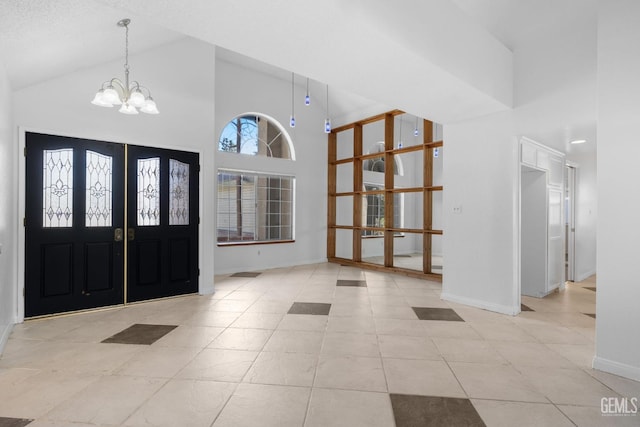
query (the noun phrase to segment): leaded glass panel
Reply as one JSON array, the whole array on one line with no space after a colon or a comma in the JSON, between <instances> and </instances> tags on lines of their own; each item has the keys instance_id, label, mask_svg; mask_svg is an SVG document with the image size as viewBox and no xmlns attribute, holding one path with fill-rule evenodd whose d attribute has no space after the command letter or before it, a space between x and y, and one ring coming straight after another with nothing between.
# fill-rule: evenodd
<instances>
[{"instance_id":1,"label":"leaded glass panel","mask_svg":"<svg viewBox=\"0 0 640 427\"><path fill-rule=\"evenodd\" d=\"M91 151L87 150L86 155L86 184L85 227L112 227L112 167L113 161L112 157Z\"/></svg>"},{"instance_id":2,"label":"leaded glass panel","mask_svg":"<svg viewBox=\"0 0 640 427\"><path fill-rule=\"evenodd\" d=\"M51 228L64 227L72 227L73 223L73 148L68 149L48 150L43 150L43 227Z\"/></svg>"},{"instance_id":3,"label":"leaded glass panel","mask_svg":"<svg viewBox=\"0 0 640 427\"><path fill-rule=\"evenodd\" d=\"M138 159L137 168L138 172L137 177L137 226L155 226L160 225L160 158Z\"/></svg>"},{"instance_id":4,"label":"leaded glass panel","mask_svg":"<svg viewBox=\"0 0 640 427\"><path fill-rule=\"evenodd\" d=\"M169 225L189 225L189 164L180 162L179 160L169 159L169 187L170 191L169 208Z\"/></svg>"}]
</instances>

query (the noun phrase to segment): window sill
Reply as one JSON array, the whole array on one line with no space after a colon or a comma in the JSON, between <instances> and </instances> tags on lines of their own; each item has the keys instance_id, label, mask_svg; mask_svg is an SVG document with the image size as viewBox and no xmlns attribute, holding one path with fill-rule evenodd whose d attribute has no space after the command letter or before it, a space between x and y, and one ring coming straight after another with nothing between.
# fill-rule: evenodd
<instances>
[{"instance_id":1,"label":"window sill","mask_svg":"<svg viewBox=\"0 0 640 427\"><path fill-rule=\"evenodd\" d=\"M295 243L295 240L276 240L272 241L258 241L236 242L218 242L217 245L219 247L240 246L244 246L263 245L276 244Z\"/></svg>"}]
</instances>

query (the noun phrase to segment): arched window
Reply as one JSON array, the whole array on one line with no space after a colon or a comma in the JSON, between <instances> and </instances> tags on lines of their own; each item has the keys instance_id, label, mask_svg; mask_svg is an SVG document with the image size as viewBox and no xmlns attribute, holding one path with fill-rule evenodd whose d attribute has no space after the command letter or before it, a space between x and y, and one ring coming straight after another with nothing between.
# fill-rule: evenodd
<instances>
[{"instance_id":1,"label":"arched window","mask_svg":"<svg viewBox=\"0 0 640 427\"><path fill-rule=\"evenodd\" d=\"M228 122L221 132L218 145L218 150L224 152L237 153L256 156L261 156L286 159L295 160L293 146L288 135L282 126L275 120L265 115L257 113L249 113L237 117Z\"/></svg>"},{"instance_id":2,"label":"arched window","mask_svg":"<svg viewBox=\"0 0 640 427\"><path fill-rule=\"evenodd\" d=\"M364 160L363 165L363 170L367 171L384 173L385 169L385 157L383 153L385 152L385 146L384 142L378 142L371 147L367 154L381 153L382 156ZM394 156L394 174L402 176L403 175L403 169L401 161L398 156Z\"/></svg>"},{"instance_id":3,"label":"arched window","mask_svg":"<svg viewBox=\"0 0 640 427\"><path fill-rule=\"evenodd\" d=\"M217 181L217 245L239 244L294 240L294 216L295 176L270 172L278 168L270 164L271 160L265 159L269 165L267 170L228 169L223 167L218 168ZM263 114L249 113L234 118L223 129L219 138L218 147L219 151L271 158L295 160L293 145L288 134L277 121Z\"/></svg>"}]
</instances>

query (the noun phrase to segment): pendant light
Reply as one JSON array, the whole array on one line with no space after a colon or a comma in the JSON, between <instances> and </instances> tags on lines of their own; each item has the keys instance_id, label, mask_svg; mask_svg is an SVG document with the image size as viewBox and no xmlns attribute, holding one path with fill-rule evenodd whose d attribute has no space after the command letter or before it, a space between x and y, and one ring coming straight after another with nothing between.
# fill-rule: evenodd
<instances>
[{"instance_id":1,"label":"pendant light","mask_svg":"<svg viewBox=\"0 0 640 427\"><path fill-rule=\"evenodd\" d=\"M295 75L292 71L291 80L291 106L290 127L294 128L296 124L295 120L294 101L294 83Z\"/></svg>"},{"instance_id":2,"label":"pendant light","mask_svg":"<svg viewBox=\"0 0 640 427\"><path fill-rule=\"evenodd\" d=\"M419 128L418 130L419 120L417 116L415 118L415 122L414 135L415 137L419 136Z\"/></svg>"},{"instance_id":3,"label":"pendant light","mask_svg":"<svg viewBox=\"0 0 640 427\"><path fill-rule=\"evenodd\" d=\"M326 133L330 133L331 131L331 122L329 116L329 94L328 83L326 86L326 118L324 124L324 132Z\"/></svg>"},{"instance_id":4,"label":"pendant light","mask_svg":"<svg viewBox=\"0 0 640 427\"><path fill-rule=\"evenodd\" d=\"M310 102L309 83L309 79L307 76L306 81L306 88L305 103L304 101L305 106L309 106L311 102Z\"/></svg>"},{"instance_id":5,"label":"pendant light","mask_svg":"<svg viewBox=\"0 0 640 427\"><path fill-rule=\"evenodd\" d=\"M403 118L401 114L400 118L399 135L398 143L398 147L399 149L403 147L402 138L402 134Z\"/></svg>"},{"instance_id":6,"label":"pendant light","mask_svg":"<svg viewBox=\"0 0 640 427\"><path fill-rule=\"evenodd\" d=\"M124 18L117 23L118 26L125 28L125 61L124 66L125 78L124 82L117 78L113 78L103 83L91 102L92 104L103 107L112 107L115 105L121 105L119 112L124 114L135 115L140 111L149 114L159 114L156 104L152 97L149 89L143 86L137 81L130 81L129 76L129 66L128 62L129 46L129 37L128 39L130 19Z\"/></svg>"}]
</instances>

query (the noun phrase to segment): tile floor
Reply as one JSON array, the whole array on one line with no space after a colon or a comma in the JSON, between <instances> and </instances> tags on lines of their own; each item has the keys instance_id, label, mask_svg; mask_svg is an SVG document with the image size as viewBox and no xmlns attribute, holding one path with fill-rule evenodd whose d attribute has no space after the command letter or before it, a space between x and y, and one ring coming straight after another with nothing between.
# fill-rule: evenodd
<instances>
[{"instance_id":1,"label":"tile floor","mask_svg":"<svg viewBox=\"0 0 640 427\"><path fill-rule=\"evenodd\" d=\"M595 278L568 286L566 291L541 299L524 297L522 302L530 309L513 318L440 300L441 284L331 264L321 264L217 278L214 296L188 296L75 315L26 322L15 327L0 361L0 427L7 426L235 426L477 426L639 426L640 417L605 417L600 414L601 397L640 397L640 383L589 369L594 352L595 319L586 314L595 313Z\"/></svg>"}]
</instances>

